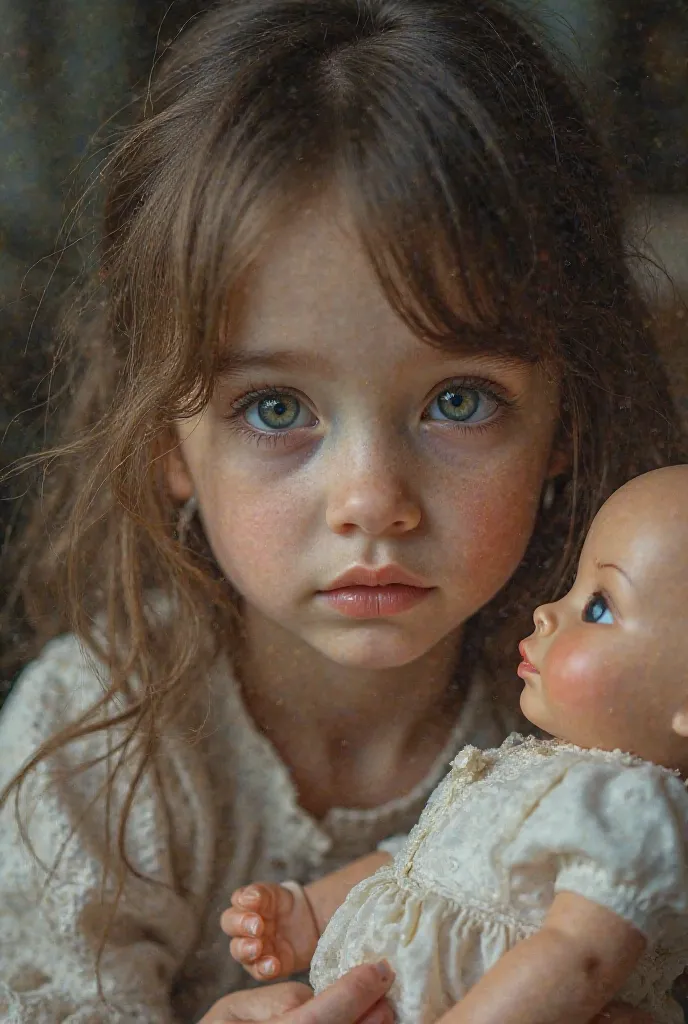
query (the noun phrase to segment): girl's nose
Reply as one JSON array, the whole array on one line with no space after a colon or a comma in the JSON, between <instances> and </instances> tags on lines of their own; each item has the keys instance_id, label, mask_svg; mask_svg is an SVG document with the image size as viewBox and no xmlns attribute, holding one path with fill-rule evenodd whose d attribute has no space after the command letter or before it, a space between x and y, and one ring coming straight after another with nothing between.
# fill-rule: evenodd
<instances>
[{"instance_id":1,"label":"girl's nose","mask_svg":"<svg viewBox=\"0 0 688 1024\"><path fill-rule=\"evenodd\" d=\"M555 605L551 603L549 604L544 604L536 608L533 614L534 623L537 632L545 635L552 632L556 627L556 618Z\"/></svg>"},{"instance_id":2,"label":"girl's nose","mask_svg":"<svg viewBox=\"0 0 688 1024\"><path fill-rule=\"evenodd\" d=\"M418 528L422 518L420 503L414 495L406 475L389 463L382 465L380 460L363 460L363 464L352 465L337 472L335 480L328 496L326 516L327 525L334 533L343 534L358 530L369 536L397 536Z\"/></svg>"}]
</instances>

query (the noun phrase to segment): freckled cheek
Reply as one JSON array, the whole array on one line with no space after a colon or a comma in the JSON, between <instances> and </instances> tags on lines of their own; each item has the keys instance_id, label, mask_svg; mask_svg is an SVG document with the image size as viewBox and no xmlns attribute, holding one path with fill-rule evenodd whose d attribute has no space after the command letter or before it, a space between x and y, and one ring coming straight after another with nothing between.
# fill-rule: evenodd
<instances>
[{"instance_id":1,"label":"freckled cheek","mask_svg":"<svg viewBox=\"0 0 688 1024\"><path fill-rule=\"evenodd\" d=\"M594 711L607 712L617 704L618 681L612 660L608 656L608 652L603 653L595 648L594 644L582 642L580 631L576 630L566 635L562 635L553 641L541 666L542 681L548 702L573 714Z\"/></svg>"},{"instance_id":2,"label":"freckled cheek","mask_svg":"<svg viewBox=\"0 0 688 1024\"><path fill-rule=\"evenodd\" d=\"M254 481L232 478L231 485L220 477L211 486L211 493L204 502L206 535L222 570L241 592L248 596L254 587L269 582L286 581L293 573L300 531L298 530L299 504L286 488L257 487Z\"/></svg>"},{"instance_id":3,"label":"freckled cheek","mask_svg":"<svg viewBox=\"0 0 688 1024\"><path fill-rule=\"evenodd\" d=\"M537 512L540 483L540 471L521 473L504 470L495 473L486 468L485 474L458 492L454 489L455 503L450 513L453 517L453 528L461 535L456 539L467 567L493 589L499 589L513 573L524 555L532 533Z\"/></svg>"}]
</instances>

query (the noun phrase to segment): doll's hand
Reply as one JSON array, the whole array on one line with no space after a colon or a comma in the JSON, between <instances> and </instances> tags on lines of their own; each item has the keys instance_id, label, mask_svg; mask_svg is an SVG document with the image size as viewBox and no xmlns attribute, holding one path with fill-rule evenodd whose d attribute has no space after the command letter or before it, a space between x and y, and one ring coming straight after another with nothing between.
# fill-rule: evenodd
<instances>
[{"instance_id":1,"label":"doll's hand","mask_svg":"<svg viewBox=\"0 0 688 1024\"><path fill-rule=\"evenodd\" d=\"M255 980L270 981L307 969L320 935L306 894L300 886L289 882L282 885L261 883L238 889L232 895L230 908L222 914L221 929L231 938L230 953Z\"/></svg>"}]
</instances>

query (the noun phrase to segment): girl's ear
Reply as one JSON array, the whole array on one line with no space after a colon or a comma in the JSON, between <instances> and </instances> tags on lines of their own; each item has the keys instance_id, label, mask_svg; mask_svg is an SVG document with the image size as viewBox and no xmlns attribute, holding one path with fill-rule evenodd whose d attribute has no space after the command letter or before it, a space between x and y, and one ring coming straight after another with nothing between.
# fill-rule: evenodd
<instances>
[{"instance_id":1,"label":"girl's ear","mask_svg":"<svg viewBox=\"0 0 688 1024\"><path fill-rule=\"evenodd\" d=\"M195 492L195 488L184 458L181 440L175 431L171 431L165 438L163 442L162 461L164 476L169 493L176 502L183 504L189 500Z\"/></svg>"},{"instance_id":2,"label":"girl's ear","mask_svg":"<svg viewBox=\"0 0 688 1024\"><path fill-rule=\"evenodd\" d=\"M546 479L552 479L565 474L569 471L571 464L570 453L557 446L552 449L546 473Z\"/></svg>"}]
</instances>

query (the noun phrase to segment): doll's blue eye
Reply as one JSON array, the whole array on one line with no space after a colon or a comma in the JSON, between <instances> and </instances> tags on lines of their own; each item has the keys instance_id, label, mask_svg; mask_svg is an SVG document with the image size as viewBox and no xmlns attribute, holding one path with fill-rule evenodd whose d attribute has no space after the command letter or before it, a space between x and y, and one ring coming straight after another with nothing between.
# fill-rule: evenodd
<instances>
[{"instance_id":1,"label":"doll's blue eye","mask_svg":"<svg viewBox=\"0 0 688 1024\"><path fill-rule=\"evenodd\" d=\"M584 622L599 624L613 624L614 618L607 601L603 595L599 594L595 594L590 599L584 608L582 617Z\"/></svg>"}]
</instances>

